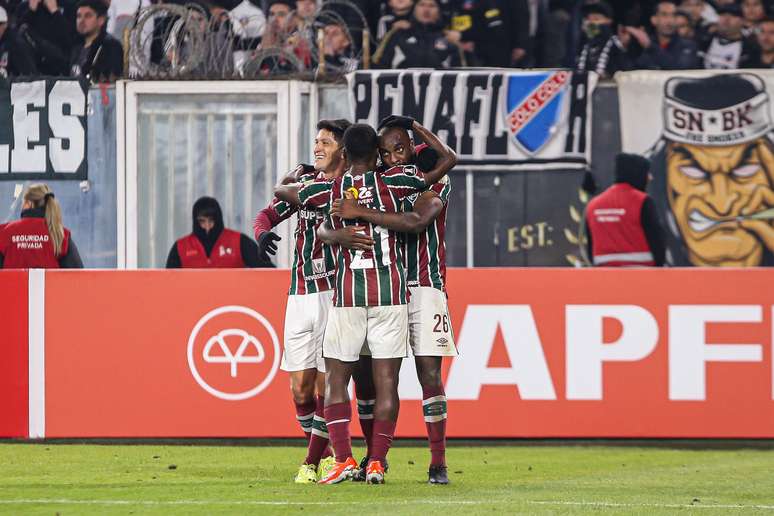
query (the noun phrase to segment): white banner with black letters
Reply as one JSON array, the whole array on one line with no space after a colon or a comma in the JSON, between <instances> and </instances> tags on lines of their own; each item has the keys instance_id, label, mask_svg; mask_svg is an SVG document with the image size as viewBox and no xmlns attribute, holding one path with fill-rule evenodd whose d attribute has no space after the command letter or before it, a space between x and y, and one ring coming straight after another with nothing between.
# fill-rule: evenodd
<instances>
[{"instance_id":1,"label":"white banner with black letters","mask_svg":"<svg viewBox=\"0 0 774 516\"><path fill-rule=\"evenodd\" d=\"M82 180L87 178L87 83L75 79L49 78L32 79L6 81L0 79L0 180L58 180L67 179Z\"/></svg>"},{"instance_id":2,"label":"white banner with black letters","mask_svg":"<svg viewBox=\"0 0 774 516\"><path fill-rule=\"evenodd\" d=\"M594 73L577 73L564 70L546 71L515 71L492 69L463 71L399 70L379 71L360 71L347 75L355 122L376 126L381 119L392 114L411 116L435 133L457 152L460 167L470 166L476 170L561 169L586 167L590 160L591 99L597 78Z\"/></svg>"}]
</instances>

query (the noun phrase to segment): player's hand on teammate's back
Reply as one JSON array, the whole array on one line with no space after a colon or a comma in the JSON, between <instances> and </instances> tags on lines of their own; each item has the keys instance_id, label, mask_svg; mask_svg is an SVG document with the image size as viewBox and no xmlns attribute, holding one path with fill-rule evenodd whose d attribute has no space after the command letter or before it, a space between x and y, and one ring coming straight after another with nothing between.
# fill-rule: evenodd
<instances>
[{"instance_id":1,"label":"player's hand on teammate's back","mask_svg":"<svg viewBox=\"0 0 774 516\"><path fill-rule=\"evenodd\" d=\"M360 212L360 208L357 202L354 198L348 198L344 199L338 199L334 200L330 213L342 219L350 219L350 220L359 218Z\"/></svg>"},{"instance_id":2,"label":"player's hand on teammate's back","mask_svg":"<svg viewBox=\"0 0 774 516\"><path fill-rule=\"evenodd\" d=\"M336 241L342 246L349 249L367 251L372 249L375 241L369 236L364 233L366 227L362 226L347 226L339 230L336 230Z\"/></svg>"},{"instance_id":3,"label":"player's hand on teammate's back","mask_svg":"<svg viewBox=\"0 0 774 516\"><path fill-rule=\"evenodd\" d=\"M415 119L411 117L399 115L391 115L384 118L380 123L378 127L378 131L386 127L398 127L402 128L406 130L411 130L415 121Z\"/></svg>"},{"instance_id":4,"label":"player's hand on teammate's back","mask_svg":"<svg viewBox=\"0 0 774 516\"><path fill-rule=\"evenodd\" d=\"M267 254L275 255L278 248L275 242L280 241L281 237L275 233L270 231L266 231L260 235L257 242L259 250L259 255L269 255ZM265 257L268 259L268 256Z\"/></svg>"}]
</instances>

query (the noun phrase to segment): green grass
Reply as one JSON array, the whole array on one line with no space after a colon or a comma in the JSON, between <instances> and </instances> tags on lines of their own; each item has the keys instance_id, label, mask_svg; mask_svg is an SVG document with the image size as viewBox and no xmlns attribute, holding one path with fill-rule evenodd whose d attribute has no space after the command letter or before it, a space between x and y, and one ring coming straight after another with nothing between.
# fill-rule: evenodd
<instances>
[{"instance_id":1,"label":"green grass","mask_svg":"<svg viewBox=\"0 0 774 516\"><path fill-rule=\"evenodd\" d=\"M267 446L135 444L131 445L69 444L7 444L0 444L0 514L265 514L269 513L318 514L564 514L591 513L622 514L774 514L774 449L687 449L681 443L674 447L538 444L505 445L499 442L472 446L450 442L448 458L452 486L430 486L425 483L428 453L424 446L399 445L390 452L391 469L383 486L347 483L334 486L296 485L291 482L304 448L283 443Z\"/></svg>"}]
</instances>

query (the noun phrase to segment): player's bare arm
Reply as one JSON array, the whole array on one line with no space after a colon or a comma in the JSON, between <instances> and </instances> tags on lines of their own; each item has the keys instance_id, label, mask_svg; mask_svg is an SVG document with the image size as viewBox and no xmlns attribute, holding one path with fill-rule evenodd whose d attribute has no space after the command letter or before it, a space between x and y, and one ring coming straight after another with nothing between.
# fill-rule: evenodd
<instances>
[{"instance_id":1,"label":"player's bare arm","mask_svg":"<svg viewBox=\"0 0 774 516\"><path fill-rule=\"evenodd\" d=\"M330 213L343 219L356 220L361 220L399 232L417 234L423 231L436 219L443 209L443 203L439 196L433 191L427 191L422 193L415 203L412 212L388 213L363 207L353 199L335 199Z\"/></svg>"},{"instance_id":2,"label":"player's bare arm","mask_svg":"<svg viewBox=\"0 0 774 516\"><path fill-rule=\"evenodd\" d=\"M433 169L424 174L425 181L429 185L437 182L453 168L457 163L457 155L451 148L446 145L431 131L415 120L412 125L413 132L429 145L429 147L436 151L438 155L438 159Z\"/></svg>"},{"instance_id":3,"label":"player's bare arm","mask_svg":"<svg viewBox=\"0 0 774 516\"><path fill-rule=\"evenodd\" d=\"M283 184L281 183L275 186L274 195L279 199L295 206L300 206L301 204L298 194L301 187L301 183L293 182L294 183Z\"/></svg>"},{"instance_id":4,"label":"player's bare arm","mask_svg":"<svg viewBox=\"0 0 774 516\"><path fill-rule=\"evenodd\" d=\"M336 230L333 229L327 221L317 229L317 234L321 241L329 245L340 245L343 247L354 250L360 250L367 251L372 249L375 241L369 236L363 233L367 229L363 226L349 226Z\"/></svg>"}]
</instances>

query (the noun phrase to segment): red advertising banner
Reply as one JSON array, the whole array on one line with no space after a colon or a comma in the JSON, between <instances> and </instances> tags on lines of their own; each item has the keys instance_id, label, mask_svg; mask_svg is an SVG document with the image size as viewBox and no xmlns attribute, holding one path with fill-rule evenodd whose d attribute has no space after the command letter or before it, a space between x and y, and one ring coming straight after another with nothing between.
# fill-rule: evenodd
<instances>
[{"instance_id":1,"label":"red advertising banner","mask_svg":"<svg viewBox=\"0 0 774 516\"><path fill-rule=\"evenodd\" d=\"M448 434L454 437L774 437L774 390L772 384L772 300L774 272L766 269L727 270L645 269L454 269L449 272L450 311L460 355L445 362L444 376L449 406ZM46 274L46 437L300 437L292 406L287 376L279 370L288 271L51 271ZM420 392L411 361L405 361L401 376L401 413L398 436L425 436Z\"/></svg>"},{"instance_id":2,"label":"red advertising banner","mask_svg":"<svg viewBox=\"0 0 774 516\"><path fill-rule=\"evenodd\" d=\"M0 298L0 340L2 355L0 362L0 437L26 437L28 430L28 356L29 349L28 338L28 272L21 270L0 271L0 290L3 294Z\"/></svg>"}]
</instances>

